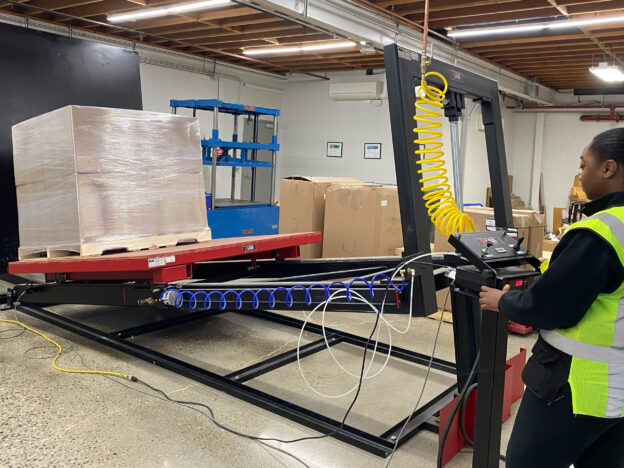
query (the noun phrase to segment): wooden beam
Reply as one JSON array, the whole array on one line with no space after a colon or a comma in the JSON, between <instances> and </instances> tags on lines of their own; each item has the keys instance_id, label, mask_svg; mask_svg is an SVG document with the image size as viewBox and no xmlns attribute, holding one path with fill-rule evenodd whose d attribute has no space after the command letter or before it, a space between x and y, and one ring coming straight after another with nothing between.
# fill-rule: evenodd
<instances>
[{"instance_id":1,"label":"wooden beam","mask_svg":"<svg viewBox=\"0 0 624 468\"><path fill-rule=\"evenodd\" d=\"M420 0L384 0L376 3L379 6L386 8L407 4L412 4L417 13L424 13L424 1ZM461 6L470 8L488 5L507 3L517 2L520 0L466 0L461 2ZM429 10L431 12L457 8L459 3L457 0L437 0L430 3Z\"/></svg>"},{"instance_id":2,"label":"wooden beam","mask_svg":"<svg viewBox=\"0 0 624 468\"><path fill-rule=\"evenodd\" d=\"M126 0L105 0L92 3L86 4L65 9L63 12L72 15L82 17L89 17L98 15L107 14L129 10L137 10L136 6ZM154 3L163 3L163 1L162 0Z\"/></svg>"},{"instance_id":3,"label":"wooden beam","mask_svg":"<svg viewBox=\"0 0 624 468\"><path fill-rule=\"evenodd\" d=\"M198 18L200 22L201 21L212 21L225 18L229 18L242 16L247 15L257 14L259 12L256 10L248 7L240 6L242 7L237 6L233 7L231 6L224 9L214 10L200 14Z\"/></svg>"},{"instance_id":4,"label":"wooden beam","mask_svg":"<svg viewBox=\"0 0 624 468\"><path fill-rule=\"evenodd\" d=\"M228 27L241 26L255 24L269 23L275 21L275 16L267 14L261 13L260 14L248 15L240 16L226 19L218 20L214 21L214 25L215 24L222 27Z\"/></svg>"},{"instance_id":5,"label":"wooden beam","mask_svg":"<svg viewBox=\"0 0 624 468\"><path fill-rule=\"evenodd\" d=\"M610 0L612 1L600 2L593 2L586 4L565 6L566 11L569 16L582 14L593 13L606 12L624 9L624 1L620 0ZM559 4L564 4L558 0L557 3Z\"/></svg>"},{"instance_id":6,"label":"wooden beam","mask_svg":"<svg viewBox=\"0 0 624 468\"><path fill-rule=\"evenodd\" d=\"M612 45L606 46L595 36L588 30L582 27L578 28L586 35L588 39L613 59L613 60L621 65L624 65L624 61L619 58L614 50ZM561 6L558 2L559 0L548 0L551 4L568 17L573 14L573 6ZM624 7L624 0L619 0L615 2L609 2L610 5L615 4L615 3L620 4Z\"/></svg>"},{"instance_id":7,"label":"wooden beam","mask_svg":"<svg viewBox=\"0 0 624 468\"><path fill-rule=\"evenodd\" d=\"M249 26L249 28L236 28L231 26L217 25L213 27L206 26L204 29L188 32L170 34L165 32L160 34L172 39L184 40L208 38L219 38L236 35L240 35L248 33L280 31L286 28L296 28L300 30L301 26L295 24L282 21L274 22L264 24L260 26Z\"/></svg>"},{"instance_id":8,"label":"wooden beam","mask_svg":"<svg viewBox=\"0 0 624 468\"><path fill-rule=\"evenodd\" d=\"M537 35L532 37L512 38L492 40L468 41L467 37L465 41L462 41L462 46L472 49L482 47L498 46L515 45L519 43L526 44L549 41L554 43L555 42L582 39L586 37L582 34L575 33L573 34L559 34L553 35Z\"/></svg>"},{"instance_id":9,"label":"wooden beam","mask_svg":"<svg viewBox=\"0 0 624 468\"><path fill-rule=\"evenodd\" d=\"M516 62L531 62L539 60L546 60L550 58L563 58L564 56L599 55L602 53L598 48L589 46L587 49L561 50L540 51L536 52L532 51L524 53L520 52L511 54L484 54L483 56L487 58L498 62L504 60Z\"/></svg>"},{"instance_id":10,"label":"wooden beam","mask_svg":"<svg viewBox=\"0 0 624 468\"><path fill-rule=\"evenodd\" d=\"M555 47L558 51L561 46L569 49L573 49L577 47L584 47L591 46L590 42L586 38L582 40L563 41L565 42L555 44L551 43L535 43L530 45L518 43L513 45L505 46L496 46L477 48L469 47L469 49L479 54L494 53L500 52L513 54L516 51L527 51L553 50Z\"/></svg>"},{"instance_id":11,"label":"wooden beam","mask_svg":"<svg viewBox=\"0 0 624 468\"><path fill-rule=\"evenodd\" d=\"M74 7L95 3L99 3L101 0L33 0L25 3L26 7L30 5L35 6L49 10L57 10ZM32 9L30 15L35 14L44 13L37 10ZM126 3L127 7L129 5Z\"/></svg>"},{"instance_id":12,"label":"wooden beam","mask_svg":"<svg viewBox=\"0 0 624 468\"><path fill-rule=\"evenodd\" d=\"M552 8L542 8L540 9L533 9L525 11L511 12L507 13L472 16L469 18L458 18L433 21L430 22L430 27L449 27L471 25L479 25L485 23L508 21L541 18L555 15ZM409 19L418 20L418 16L414 17L408 14Z\"/></svg>"},{"instance_id":13,"label":"wooden beam","mask_svg":"<svg viewBox=\"0 0 624 468\"><path fill-rule=\"evenodd\" d=\"M225 46L228 42L238 42L242 40L263 39L268 37L275 38L282 38L302 35L301 32L297 25L296 25L291 28L284 28L278 31L274 31L269 34L265 32L253 33L241 35L227 36L220 37L219 36L201 39L193 39L185 41L194 44L203 45L211 48L218 47L221 45Z\"/></svg>"},{"instance_id":14,"label":"wooden beam","mask_svg":"<svg viewBox=\"0 0 624 468\"><path fill-rule=\"evenodd\" d=\"M220 47L225 50L241 49L245 47L259 46L280 45L288 46L289 45L298 45L302 42L309 42L332 39L331 37L324 34L311 34L280 38L273 38L267 37L259 39L246 39L243 36L240 41L223 43L217 41L211 44L214 47Z\"/></svg>"},{"instance_id":15,"label":"wooden beam","mask_svg":"<svg viewBox=\"0 0 624 468\"><path fill-rule=\"evenodd\" d=\"M487 4L482 6L472 7L464 7L463 3L458 2L455 8L446 10L429 13L429 21L434 22L441 23L447 20L461 18L465 21L464 24L469 24L473 23L469 18L473 17L490 16L512 13L520 14L532 10L546 10L551 14L539 15L540 16L550 16L554 14L559 14L556 9L549 5L543 0L522 0L513 2ZM395 12L402 15L416 15L423 16L423 12L421 8L408 7L394 8ZM489 21L497 21L495 18Z\"/></svg>"}]
</instances>

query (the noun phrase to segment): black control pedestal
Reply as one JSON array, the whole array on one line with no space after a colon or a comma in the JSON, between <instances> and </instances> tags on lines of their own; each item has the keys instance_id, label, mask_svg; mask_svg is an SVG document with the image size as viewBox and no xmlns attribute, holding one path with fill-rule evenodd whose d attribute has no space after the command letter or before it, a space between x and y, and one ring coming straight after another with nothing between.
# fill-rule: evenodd
<instances>
[{"instance_id":1,"label":"black control pedestal","mask_svg":"<svg viewBox=\"0 0 624 468\"><path fill-rule=\"evenodd\" d=\"M489 232L456 234L449 237L449 242L471 265L457 267L451 293L458 379L458 388L462 389L472 383L467 379L478 354L479 358L476 381L478 385L473 462L473 467L499 467L499 459L508 327L509 320L498 312L481 309L478 300L481 287L486 286L501 289L508 284L513 289L526 289L539 274L539 260L521 246L523 238L513 239L503 230Z\"/></svg>"}]
</instances>

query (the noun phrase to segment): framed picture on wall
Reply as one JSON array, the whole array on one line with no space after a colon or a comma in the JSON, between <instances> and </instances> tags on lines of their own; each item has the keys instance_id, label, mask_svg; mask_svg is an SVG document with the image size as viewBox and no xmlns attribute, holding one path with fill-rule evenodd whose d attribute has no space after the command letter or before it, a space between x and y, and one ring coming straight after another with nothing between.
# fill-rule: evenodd
<instances>
[{"instance_id":1,"label":"framed picture on wall","mask_svg":"<svg viewBox=\"0 0 624 468\"><path fill-rule=\"evenodd\" d=\"M327 157L331 157L342 158L342 154L343 142L327 142L327 154L326 152Z\"/></svg>"},{"instance_id":2,"label":"framed picture on wall","mask_svg":"<svg viewBox=\"0 0 624 468\"><path fill-rule=\"evenodd\" d=\"M364 143L364 159L381 159L381 143Z\"/></svg>"}]
</instances>

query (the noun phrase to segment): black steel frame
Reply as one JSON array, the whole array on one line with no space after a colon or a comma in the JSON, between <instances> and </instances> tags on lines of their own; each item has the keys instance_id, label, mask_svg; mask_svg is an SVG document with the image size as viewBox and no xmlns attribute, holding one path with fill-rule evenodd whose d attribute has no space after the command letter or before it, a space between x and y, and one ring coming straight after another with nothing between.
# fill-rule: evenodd
<instances>
[{"instance_id":1,"label":"black steel frame","mask_svg":"<svg viewBox=\"0 0 624 468\"><path fill-rule=\"evenodd\" d=\"M388 456L392 451L403 426L409 417L409 421L398 441L399 446L421 430L438 431L434 418L441 407L452 401L456 393L456 385L452 385L421 407L412 415L407 417L380 435L372 434L347 424L341 427L341 422L246 385L248 381L296 361L297 351L292 349L263 361L225 375L220 375L184 361L132 342L131 338L171 327L206 319L225 312L237 313L283 325L300 329L303 325L302 321L266 311L252 310L200 311L112 332L102 331L35 305L21 302L14 304L18 311L36 319L41 320L183 376L265 409L279 415L379 456ZM390 351L387 345L380 343L377 348L380 353L390 353L392 357L416 364L427 366L430 362L433 369L455 375L455 364L394 346ZM329 345L334 346L341 342L364 348L367 342L366 338L326 327ZM304 358L325 349L325 339L321 338L300 348L300 356ZM305 330L322 336L322 327L308 323Z\"/></svg>"},{"instance_id":2,"label":"black steel frame","mask_svg":"<svg viewBox=\"0 0 624 468\"><path fill-rule=\"evenodd\" d=\"M157 299L166 286L135 283L74 283L18 284L3 300L16 306L19 311L219 390L380 456L389 455L407 418L380 435L371 434L346 424L339 430L340 422L248 386L245 382L290 363L296 359L296 350L290 350L259 363L223 376L132 342L133 337L211 317L224 312L220 310L189 312L174 318L149 323L114 332L99 330L46 309L47 304L83 304L164 307ZM459 385L463 386L478 349L481 355L478 376L479 389L473 465L480 467L498 466L507 321L499 314L480 310L475 297L453 287L452 294L457 365L404 349L378 344L378 351L415 364L430 365L437 370L457 375ZM410 155L414 154L413 111L416 83L420 77L419 55L391 44L385 48L385 57L399 199L403 228L405 255L429 251L429 231L426 223L421 222L427 215L420 193L419 175ZM257 289L291 281L318 281L341 277L370 275L394 267L400 260L395 257L382 260L375 259L300 261L260 261L255 269L245 262L213 262L194 265L194 276L204 279L172 286L187 289L223 288L226 282L237 279L236 288ZM454 92L481 100L496 223L500 227L512 227L512 220L497 82L435 60L428 68L450 78L449 89ZM414 315L428 315L436 310L434 291L450 285L444 275L435 275L433 265L413 265L416 272L414 296L389 294L386 313L407 313L406 303L414 300ZM458 393L454 384L420 408L411 416L399 440L398 446L421 430L439 431L433 416ZM226 310L300 329L304 322L262 310L254 310L249 300L244 300L240 310ZM341 342L364 348L367 339L326 327L331 347ZM321 339L304 346L301 352L304 358L323 349L325 342ZM302 291L294 292L292 308L307 309ZM366 310L336 300L332 310ZM381 296L385 291L385 285L375 285L375 293ZM308 330L321 335L320 327L308 324ZM325 298L315 292L313 300L318 301ZM275 308L285 308L283 297Z\"/></svg>"},{"instance_id":3,"label":"black steel frame","mask_svg":"<svg viewBox=\"0 0 624 468\"><path fill-rule=\"evenodd\" d=\"M474 290L467 294L453 285L451 294L458 383L461 387L468 384L466 377L473 365L478 351L480 351L477 382L479 389L477 400L473 462L474 467L499 467L499 459L502 405L507 341L507 319L499 313L481 310ZM392 43L384 48L388 94L391 119L398 190L403 229L404 249L407 254L430 248L428 231L422 221L427 215L423 199L419 196L421 176L413 157L417 148L414 140L418 138L414 115L414 104L417 100L416 89L421 80L421 55ZM441 74L448 79L448 92L460 94L480 101L485 132L486 145L496 225L501 228L514 227L508 182L498 84L494 81L458 67L433 59L427 69ZM423 293L423 308L427 310L431 307L432 294ZM431 277L422 274L422 285L432 291ZM433 77L428 81L438 85L442 84L438 78Z\"/></svg>"}]
</instances>

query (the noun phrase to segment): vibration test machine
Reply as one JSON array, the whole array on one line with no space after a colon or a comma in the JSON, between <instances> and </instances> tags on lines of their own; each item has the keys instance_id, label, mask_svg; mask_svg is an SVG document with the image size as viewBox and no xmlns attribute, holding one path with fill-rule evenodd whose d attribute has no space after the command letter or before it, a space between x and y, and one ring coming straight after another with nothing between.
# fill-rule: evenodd
<instances>
[{"instance_id":1,"label":"vibration test machine","mask_svg":"<svg viewBox=\"0 0 624 468\"><path fill-rule=\"evenodd\" d=\"M434 59L428 69L448 78L447 115L460 115L464 99L479 100L484 128L497 232L452 234L449 240L458 253L430 254L427 206L421 191L422 174L414 158L421 148L415 143L414 110L421 73L421 54L389 44L384 50L393 145L404 246L404 257L341 259L297 259L300 245L320 241L320 233L310 233L217 239L209 243L88 258L77 257L27 260L10 263L8 280L15 284L4 297L6 304L27 315L55 325L214 388L380 456L389 456L396 448L423 429L440 434L440 456L446 461L451 456L444 445L451 433L451 423L458 403L466 400L468 387L477 384L475 417L466 423L474 432L474 467L498 467L506 365L507 321L501 314L479 308L478 297L480 285L526 287L538 276L538 261L507 233L513 222L509 190L497 82ZM321 302L329 311L370 312L370 307L361 300L384 302L384 313L422 317L436 312L435 291L451 287L455 363L379 342L375 352L454 376L456 382L378 435L247 385L255 378L342 342L364 348L370 343L365 338L328 327L324 328L278 313L282 310L310 310ZM306 330L319 338L304 345L224 375L136 343L132 338L171 327L205 321L225 312L274 324ZM148 308L153 310L152 320L114 331L101 330L69 312L62 314L48 307L57 304L88 304ZM179 101L171 105L223 110L227 107L221 102ZM44 273L47 280L38 284L13 275ZM429 81L441 87L442 80L433 75ZM211 161L213 170L217 160L214 150ZM161 257L169 258L169 262L153 261Z\"/></svg>"}]
</instances>

